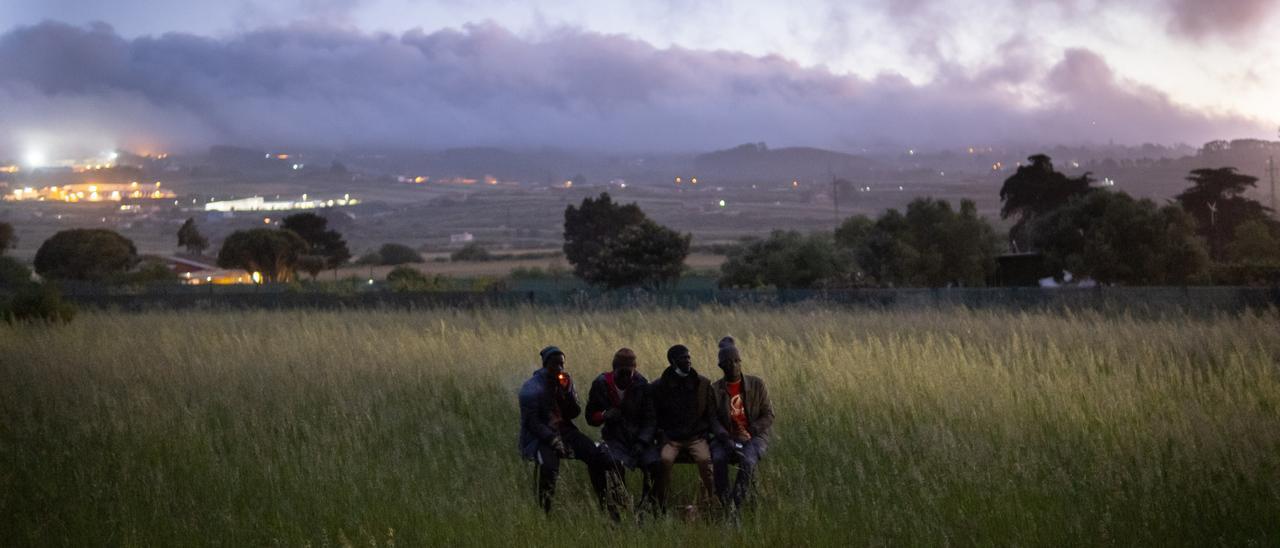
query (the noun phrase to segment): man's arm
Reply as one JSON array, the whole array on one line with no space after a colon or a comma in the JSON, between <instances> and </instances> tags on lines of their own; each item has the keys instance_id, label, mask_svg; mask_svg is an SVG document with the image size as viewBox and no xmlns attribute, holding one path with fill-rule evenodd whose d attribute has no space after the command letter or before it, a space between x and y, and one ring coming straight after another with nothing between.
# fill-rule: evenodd
<instances>
[{"instance_id":1,"label":"man's arm","mask_svg":"<svg viewBox=\"0 0 1280 548\"><path fill-rule=\"evenodd\" d=\"M586 422L591 426L601 426L604 422L604 413L613 406L608 396L606 383L601 379L597 378L592 384L589 392L586 410Z\"/></svg>"},{"instance_id":2,"label":"man's arm","mask_svg":"<svg viewBox=\"0 0 1280 548\"><path fill-rule=\"evenodd\" d=\"M656 412L651 394L652 385L645 385L636 395L640 397L639 405L639 427L636 435L639 442L647 447L653 443L655 436L657 427L656 422Z\"/></svg>"},{"instance_id":3,"label":"man's arm","mask_svg":"<svg viewBox=\"0 0 1280 548\"><path fill-rule=\"evenodd\" d=\"M558 395L557 399L560 406L561 416L565 421L575 419L582 413L582 409L580 405L574 384L570 380L570 387L566 390L556 388Z\"/></svg>"},{"instance_id":4,"label":"man's arm","mask_svg":"<svg viewBox=\"0 0 1280 548\"><path fill-rule=\"evenodd\" d=\"M768 436L769 432L774 421L774 414L767 388L762 379L758 384L758 388L760 407L758 415L750 424L750 430L753 435L764 436Z\"/></svg>"},{"instance_id":5,"label":"man's arm","mask_svg":"<svg viewBox=\"0 0 1280 548\"><path fill-rule=\"evenodd\" d=\"M720 398L718 394L719 390L712 384L708 383L708 388L705 396L708 400L705 404L706 419L709 425L711 435L718 440L729 440L729 434L724 422L720 421L723 414Z\"/></svg>"},{"instance_id":6,"label":"man's arm","mask_svg":"<svg viewBox=\"0 0 1280 548\"><path fill-rule=\"evenodd\" d=\"M549 418L538 394L521 391L519 398L521 424L539 440L548 443L556 436L556 432L550 427Z\"/></svg>"}]
</instances>

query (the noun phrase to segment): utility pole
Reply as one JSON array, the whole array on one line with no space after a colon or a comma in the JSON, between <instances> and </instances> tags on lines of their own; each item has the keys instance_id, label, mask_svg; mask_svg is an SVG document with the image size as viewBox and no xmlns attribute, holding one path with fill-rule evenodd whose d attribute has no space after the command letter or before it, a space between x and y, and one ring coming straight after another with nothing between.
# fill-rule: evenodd
<instances>
[{"instance_id":1,"label":"utility pole","mask_svg":"<svg viewBox=\"0 0 1280 548\"><path fill-rule=\"evenodd\" d=\"M1276 186L1277 168L1275 164L1274 154L1268 159L1268 169L1267 171L1270 179L1271 207L1273 216L1274 215L1280 216L1280 208L1277 201Z\"/></svg>"}]
</instances>

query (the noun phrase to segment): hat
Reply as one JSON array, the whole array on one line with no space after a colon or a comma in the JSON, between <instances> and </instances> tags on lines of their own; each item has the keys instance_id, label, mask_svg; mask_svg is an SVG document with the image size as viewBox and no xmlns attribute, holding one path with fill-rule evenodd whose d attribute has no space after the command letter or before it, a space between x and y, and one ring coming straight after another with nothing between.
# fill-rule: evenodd
<instances>
[{"instance_id":1,"label":"hat","mask_svg":"<svg viewBox=\"0 0 1280 548\"><path fill-rule=\"evenodd\" d=\"M718 363L724 363L727 361L734 359L740 359L740 354L738 349L732 345L727 345L720 348L718 355Z\"/></svg>"},{"instance_id":2,"label":"hat","mask_svg":"<svg viewBox=\"0 0 1280 548\"><path fill-rule=\"evenodd\" d=\"M548 346L543 349L539 352L541 359L542 363L545 365L549 359L553 356L557 355L564 355L564 352L557 347L553 345L554 346Z\"/></svg>"}]
</instances>

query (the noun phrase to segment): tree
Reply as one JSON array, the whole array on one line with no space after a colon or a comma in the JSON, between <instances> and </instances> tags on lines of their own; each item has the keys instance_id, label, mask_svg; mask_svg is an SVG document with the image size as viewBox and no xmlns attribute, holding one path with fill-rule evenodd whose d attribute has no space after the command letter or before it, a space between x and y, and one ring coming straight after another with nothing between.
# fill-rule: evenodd
<instances>
[{"instance_id":1,"label":"tree","mask_svg":"<svg viewBox=\"0 0 1280 548\"><path fill-rule=\"evenodd\" d=\"M726 262L722 264L719 284L723 287L757 288L771 286L785 289L827 287L844 285L851 266L848 253L841 253L830 234L822 233L813 233L805 235L795 231L775 230L767 239L758 239L730 250Z\"/></svg>"},{"instance_id":2,"label":"tree","mask_svg":"<svg viewBox=\"0 0 1280 548\"><path fill-rule=\"evenodd\" d=\"M483 247L478 243L473 242L450 254L450 261L461 262L465 261L476 262L489 261L494 257Z\"/></svg>"},{"instance_id":3,"label":"tree","mask_svg":"<svg viewBox=\"0 0 1280 548\"><path fill-rule=\"evenodd\" d=\"M313 278L318 274L319 270L325 268L335 269L343 264L351 258L351 254L344 239L338 231L328 229L328 219L310 212L291 215L285 218L281 224L281 228L293 231L306 242L308 247L306 255L320 258L320 269L312 269L317 261L313 259L307 259L303 261L308 267L304 269L312 274Z\"/></svg>"},{"instance_id":4,"label":"tree","mask_svg":"<svg viewBox=\"0 0 1280 548\"><path fill-rule=\"evenodd\" d=\"M32 282L31 270L22 263L17 260L10 257L0 256L0 288L14 288L24 286Z\"/></svg>"},{"instance_id":5,"label":"tree","mask_svg":"<svg viewBox=\"0 0 1280 548\"><path fill-rule=\"evenodd\" d=\"M1215 260L1222 261L1227 259L1227 247L1238 226L1244 223L1255 220L1266 221L1270 210L1258 202L1242 196L1248 189L1256 186L1258 178L1238 173L1232 166L1214 169L1194 169L1187 178L1193 185L1174 198L1196 221L1197 233L1208 241L1210 256Z\"/></svg>"},{"instance_id":6,"label":"tree","mask_svg":"<svg viewBox=\"0 0 1280 548\"><path fill-rule=\"evenodd\" d=\"M259 273L263 281L272 282L285 282L293 279L298 260L307 252L307 243L293 231L279 229L259 228L234 232L224 241L218 254L217 265L223 268L238 268L250 273Z\"/></svg>"},{"instance_id":7,"label":"tree","mask_svg":"<svg viewBox=\"0 0 1280 548\"><path fill-rule=\"evenodd\" d=\"M642 287L655 288L676 283L682 273L685 259L688 254L691 237L662 226L646 218L642 223L624 228L611 245L605 247L600 262L606 266L604 270L606 277L597 282L613 289L624 287Z\"/></svg>"},{"instance_id":8,"label":"tree","mask_svg":"<svg viewBox=\"0 0 1280 548\"><path fill-rule=\"evenodd\" d=\"M112 276L126 272L138 262L137 250L132 242L114 231L103 229L71 229L58 232L41 244L35 257L34 268L42 278L87 281L100 281Z\"/></svg>"},{"instance_id":9,"label":"tree","mask_svg":"<svg viewBox=\"0 0 1280 548\"><path fill-rule=\"evenodd\" d=\"M4 255L6 251L15 245L17 241L11 224L0 222L0 255Z\"/></svg>"},{"instance_id":10,"label":"tree","mask_svg":"<svg viewBox=\"0 0 1280 548\"><path fill-rule=\"evenodd\" d=\"M412 263L423 263L424 259L417 251L403 244L387 243L380 247L378 253L382 265L388 265L393 266Z\"/></svg>"},{"instance_id":11,"label":"tree","mask_svg":"<svg viewBox=\"0 0 1280 548\"><path fill-rule=\"evenodd\" d=\"M186 248L189 253L199 255L209 246L208 241L200 232L195 224L194 218L188 218L180 228L177 234L178 246Z\"/></svg>"},{"instance_id":12,"label":"tree","mask_svg":"<svg viewBox=\"0 0 1280 548\"><path fill-rule=\"evenodd\" d=\"M909 203L905 214L891 208L873 223L864 216L850 217L837 230L834 236L841 247L851 252L863 275L882 285L942 287L949 286L982 286L995 269L995 258L1001 247L1000 238L988 221L978 215L974 202L962 199L959 211L955 211L948 202L926 198L918 198Z\"/></svg>"},{"instance_id":13,"label":"tree","mask_svg":"<svg viewBox=\"0 0 1280 548\"><path fill-rule=\"evenodd\" d=\"M1015 244L1026 239L1028 225L1036 219L1066 204L1071 198L1084 195L1093 190L1091 174L1087 173L1074 179L1056 171L1049 156L1038 154L1028 158L1030 164L1018 167L1015 174L1005 180L1000 191L1000 198L1003 203L1001 211L1002 220L1016 215L1017 220L1010 231L1009 238Z\"/></svg>"},{"instance_id":14,"label":"tree","mask_svg":"<svg viewBox=\"0 0 1280 548\"><path fill-rule=\"evenodd\" d=\"M566 258L573 266L575 275L586 282L613 288L632 286L655 287L677 279L688 251L690 236L680 234L649 220L636 204L615 204L607 193L603 193L597 198L584 198L580 206L567 205L564 216L564 249Z\"/></svg>"},{"instance_id":15,"label":"tree","mask_svg":"<svg viewBox=\"0 0 1280 548\"><path fill-rule=\"evenodd\" d=\"M1032 244L1044 253L1046 266L1057 272L1070 272L1077 278L1088 277L1105 284L1140 285L1186 284L1196 281L1207 272L1208 257L1202 242L1196 237L1194 220L1184 210L1172 205L1158 207L1150 199L1137 200L1125 193L1101 191L1073 199L1068 205L1040 218L1031 229Z\"/></svg>"},{"instance_id":16,"label":"tree","mask_svg":"<svg viewBox=\"0 0 1280 548\"><path fill-rule=\"evenodd\" d=\"M443 289L445 281L436 276L429 276L412 267L406 266L397 266L387 274L386 281L393 291L430 291Z\"/></svg>"},{"instance_id":17,"label":"tree","mask_svg":"<svg viewBox=\"0 0 1280 548\"><path fill-rule=\"evenodd\" d=\"M1234 263L1271 264L1280 266L1280 237L1277 237L1276 230L1272 225L1260 220L1252 220L1240 224L1235 228L1233 241L1226 247L1227 257Z\"/></svg>"}]
</instances>

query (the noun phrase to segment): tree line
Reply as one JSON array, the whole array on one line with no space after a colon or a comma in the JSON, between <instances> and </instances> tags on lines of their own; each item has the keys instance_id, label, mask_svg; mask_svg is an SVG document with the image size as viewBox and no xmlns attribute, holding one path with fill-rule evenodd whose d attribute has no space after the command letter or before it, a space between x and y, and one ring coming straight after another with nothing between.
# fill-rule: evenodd
<instances>
[{"instance_id":1,"label":"tree line","mask_svg":"<svg viewBox=\"0 0 1280 548\"><path fill-rule=\"evenodd\" d=\"M1244 195L1258 180L1229 167L1193 170L1187 177L1190 186L1164 206L1098 184L1089 172L1074 178L1056 170L1048 155L1035 155L1002 183L1000 217L1013 223L1005 235L978 213L975 202L961 199L958 206L928 197L914 199L902 210L888 209L873 219L864 215L849 216L835 230L806 233L782 230L729 247L719 273L719 285L732 288L975 287L992 284L998 257L1010 251L1040 257L1043 273L1062 281L1087 278L1103 284L1131 285L1234 284L1275 283L1280 275L1280 224L1270 218L1271 210ZM683 276L692 238L650 220L636 204L621 204L605 193L565 207L563 252L578 279L608 289L631 287L657 288L672 285ZM315 212L288 215L277 227L235 231L224 239L215 259L218 267L256 273L262 282L291 282L303 271L315 278L321 271L346 265L352 257L344 238ZM108 229L72 229L59 232L39 246L33 266L41 277L51 280L102 281L152 281L176 279L164 265L143 260L130 240ZM0 286L31 279L25 266L2 254L15 243L12 227L0 222ZM399 265L424 262L417 250L398 244L388 244L358 259L357 264ZM191 218L177 232L177 245L198 256L210 245ZM456 254L458 260L482 260L488 252L471 245ZM402 272L397 281L423 286Z\"/></svg>"}]
</instances>

